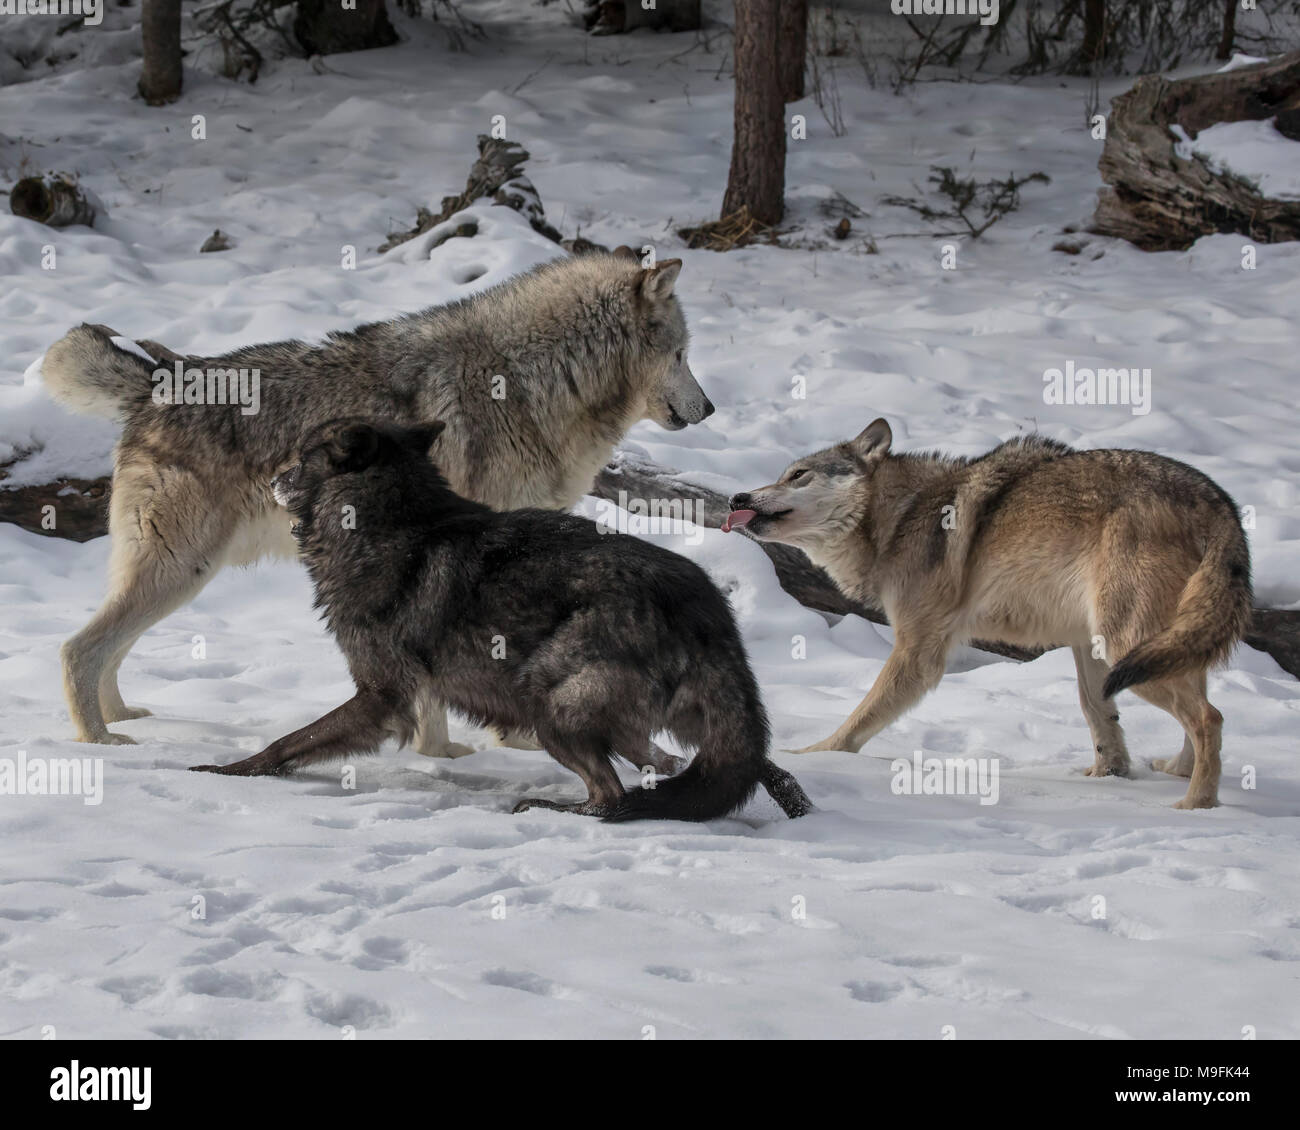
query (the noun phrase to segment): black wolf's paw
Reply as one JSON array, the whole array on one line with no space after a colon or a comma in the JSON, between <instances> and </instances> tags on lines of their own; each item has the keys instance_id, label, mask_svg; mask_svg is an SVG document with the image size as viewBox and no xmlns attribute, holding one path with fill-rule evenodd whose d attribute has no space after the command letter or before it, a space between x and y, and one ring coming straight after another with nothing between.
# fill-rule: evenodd
<instances>
[{"instance_id":1,"label":"black wolf's paw","mask_svg":"<svg viewBox=\"0 0 1300 1130\"><path fill-rule=\"evenodd\" d=\"M610 806L600 805L587 801L576 803L564 803L535 798L526 798L518 803L511 812L515 814L523 813L533 808L542 808L558 811L598 817L605 817L611 814L613 810Z\"/></svg>"},{"instance_id":2,"label":"black wolf's paw","mask_svg":"<svg viewBox=\"0 0 1300 1130\"><path fill-rule=\"evenodd\" d=\"M222 766L218 765L202 765L190 767L190 771L211 773L224 775L243 776L279 775L284 772L284 767L270 767L263 763L259 763L256 758L252 758Z\"/></svg>"}]
</instances>

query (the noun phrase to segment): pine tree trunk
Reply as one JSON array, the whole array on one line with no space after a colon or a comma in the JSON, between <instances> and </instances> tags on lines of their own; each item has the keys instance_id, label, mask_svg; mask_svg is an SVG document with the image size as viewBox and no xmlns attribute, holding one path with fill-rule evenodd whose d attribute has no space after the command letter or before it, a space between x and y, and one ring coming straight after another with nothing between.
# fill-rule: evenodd
<instances>
[{"instance_id":1,"label":"pine tree trunk","mask_svg":"<svg viewBox=\"0 0 1300 1130\"><path fill-rule=\"evenodd\" d=\"M776 225L783 215L784 171L786 144L783 97L777 69L778 58L777 41L780 22L780 0L735 0L735 96L733 148L727 188L721 216L727 218L744 209L762 224Z\"/></svg>"},{"instance_id":2,"label":"pine tree trunk","mask_svg":"<svg viewBox=\"0 0 1300 1130\"><path fill-rule=\"evenodd\" d=\"M1084 72L1091 72L1094 66L1103 59L1105 48L1105 29L1106 17L1105 0L1085 0L1084 9L1084 35L1079 58Z\"/></svg>"},{"instance_id":3,"label":"pine tree trunk","mask_svg":"<svg viewBox=\"0 0 1300 1130\"><path fill-rule=\"evenodd\" d=\"M1217 59L1225 61L1229 60L1231 56L1235 37L1235 23L1238 0L1225 0L1225 7L1222 36L1217 53Z\"/></svg>"},{"instance_id":4,"label":"pine tree trunk","mask_svg":"<svg viewBox=\"0 0 1300 1130\"><path fill-rule=\"evenodd\" d=\"M300 45L312 56L376 48L392 45L399 40L388 17L384 0L352 0L352 6L344 8L341 0L298 0L293 32Z\"/></svg>"},{"instance_id":5,"label":"pine tree trunk","mask_svg":"<svg viewBox=\"0 0 1300 1130\"><path fill-rule=\"evenodd\" d=\"M143 66L137 90L149 105L158 106L174 101L180 95L182 88L182 74L180 34L181 30L181 0L143 0L142 13L142 32Z\"/></svg>"},{"instance_id":6,"label":"pine tree trunk","mask_svg":"<svg viewBox=\"0 0 1300 1130\"><path fill-rule=\"evenodd\" d=\"M780 0L779 55L779 70L783 101L787 103L800 100L805 96L805 70L807 43L808 0Z\"/></svg>"}]
</instances>

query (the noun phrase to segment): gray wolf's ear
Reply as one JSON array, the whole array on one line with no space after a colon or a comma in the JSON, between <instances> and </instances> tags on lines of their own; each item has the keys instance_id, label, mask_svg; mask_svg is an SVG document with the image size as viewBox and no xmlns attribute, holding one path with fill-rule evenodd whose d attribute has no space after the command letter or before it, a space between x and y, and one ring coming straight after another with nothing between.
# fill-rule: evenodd
<instances>
[{"instance_id":1,"label":"gray wolf's ear","mask_svg":"<svg viewBox=\"0 0 1300 1130\"><path fill-rule=\"evenodd\" d=\"M638 259L635 253L628 245L621 245L612 250L612 255L617 258L624 259Z\"/></svg>"},{"instance_id":2,"label":"gray wolf's ear","mask_svg":"<svg viewBox=\"0 0 1300 1130\"><path fill-rule=\"evenodd\" d=\"M884 418L877 418L854 439L850 441L849 446L857 458L865 462L872 463L881 459L890 452L892 441L892 432Z\"/></svg>"},{"instance_id":3,"label":"gray wolf's ear","mask_svg":"<svg viewBox=\"0 0 1300 1130\"><path fill-rule=\"evenodd\" d=\"M672 295L675 282L682 268L682 261L678 259L660 261L655 267L646 269L642 277L641 290L644 297L651 302L664 302Z\"/></svg>"},{"instance_id":4,"label":"gray wolf's ear","mask_svg":"<svg viewBox=\"0 0 1300 1130\"><path fill-rule=\"evenodd\" d=\"M325 445L331 463L339 472L351 472L363 470L374 462L379 446L379 435L373 427L364 423L353 423L342 427L332 435Z\"/></svg>"},{"instance_id":5,"label":"gray wolf's ear","mask_svg":"<svg viewBox=\"0 0 1300 1130\"><path fill-rule=\"evenodd\" d=\"M424 424L418 425L409 430L413 446L423 454L427 454L434 443L447 427L443 420L435 420Z\"/></svg>"}]
</instances>

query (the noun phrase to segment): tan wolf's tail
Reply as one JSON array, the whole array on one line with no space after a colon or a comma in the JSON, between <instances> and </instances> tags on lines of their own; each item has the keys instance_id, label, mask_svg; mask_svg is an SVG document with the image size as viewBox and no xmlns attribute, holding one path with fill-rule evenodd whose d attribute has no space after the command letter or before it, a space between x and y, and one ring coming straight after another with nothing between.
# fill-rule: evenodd
<instances>
[{"instance_id":1,"label":"tan wolf's tail","mask_svg":"<svg viewBox=\"0 0 1300 1130\"><path fill-rule=\"evenodd\" d=\"M1236 514L1222 521L1210 536L1202 560L1184 586L1173 621L1167 629L1138 644L1112 667L1102 689L1106 699L1136 684L1212 667L1226 660L1247 629L1252 613L1253 603L1248 545Z\"/></svg>"},{"instance_id":2,"label":"tan wolf's tail","mask_svg":"<svg viewBox=\"0 0 1300 1130\"><path fill-rule=\"evenodd\" d=\"M119 335L105 326L83 324L71 330L48 350L42 364L42 376L45 386L54 398L77 412L122 420L134 405L149 400L154 386L152 374L156 367L142 356L116 346L111 339Z\"/></svg>"}]
</instances>

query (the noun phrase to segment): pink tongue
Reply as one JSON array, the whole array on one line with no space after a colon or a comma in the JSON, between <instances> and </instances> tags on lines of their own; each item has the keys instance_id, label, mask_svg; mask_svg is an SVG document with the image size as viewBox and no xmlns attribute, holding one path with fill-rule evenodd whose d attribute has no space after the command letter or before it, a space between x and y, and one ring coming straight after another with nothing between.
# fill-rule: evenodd
<instances>
[{"instance_id":1,"label":"pink tongue","mask_svg":"<svg viewBox=\"0 0 1300 1130\"><path fill-rule=\"evenodd\" d=\"M721 528L723 532L729 532L734 528L746 526L756 515L755 510L736 510L731 512Z\"/></svg>"}]
</instances>

